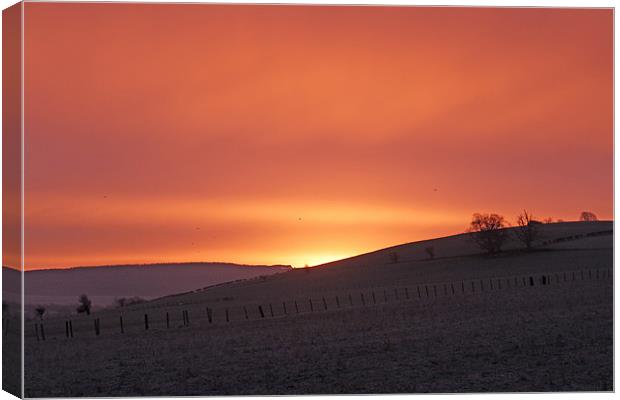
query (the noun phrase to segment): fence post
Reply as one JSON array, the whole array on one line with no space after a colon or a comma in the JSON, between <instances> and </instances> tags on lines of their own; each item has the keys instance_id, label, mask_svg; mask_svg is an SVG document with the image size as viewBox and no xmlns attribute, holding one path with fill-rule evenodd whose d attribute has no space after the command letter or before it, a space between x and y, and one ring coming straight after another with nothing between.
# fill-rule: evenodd
<instances>
[{"instance_id":1,"label":"fence post","mask_svg":"<svg viewBox=\"0 0 620 400\"><path fill-rule=\"evenodd\" d=\"M120 329L121 333L124 333L124 328L123 319L122 315L119 317L120 321Z\"/></svg>"},{"instance_id":2,"label":"fence post","mask_svg":"<svg viewBox=\"0 0 620 400\"><path fill-rule=\"evenodd\" d=\"M95 334L97 337L100 333L99 329L99 325L98 318L96 318L95 320L94 318L94 324Z\"/></svg>"},{"instance_id":3,"label":"fence post","mask_svg":"<svg viewBox=\"0 0 620 400\"><path fill-rule=\"evenodd\" d=\"M501 290L502 289L501 284L501 279L502 278L498 279L498 290Z\"/></svg>"},{"instance_id":4,"label":"fence post","mask_svg":"<svg viewBox=\"0 0 620 400\"><path fill-rule=\"evenodd\" d=\"M444 296L447 296L447 284L443 284L444 290Z\"/></svg>"},{"instance_id":5,"label":"fence post","mask_svg":"<svg viewBox=\"0 0 620 400\"><path fill-rule=\"evenodd\" d=\"M490 288L491 290L495 289L493 287L493 279L491 279L493 278L489 279L490 284Z\"/></svg>"},{"instance_id":6,"label":"fence post","mask_svg":"<svg viewBox=\"0 0 620 400\"><path fill-rule=\"evenodd\" d=\"M44 341L46 340L45 332L44 330L44 326L42 322L40 325L41 340ZM7 320L7 334L8 332L8 318Z\"/></svg>"},{"instance_id":7,"label":"fence post","mask_svg":"<svg viewBox=\"0 0 620 400\"><path fill-rule=\"evenodd\" d=\"M336 296L336 300L337 308L340 308L340 305L339 296Z\"/></svg>"},{"instance_id":8,"label":"fence post","mask_svg":"<svg viewBox=\"0 0 620 400\"><path fill-rule=\"evenodd\" d=\"M472 293L475 293L475 285L473 281L471 283L472 289Z\"/></svg>"},{"instance_id":9,"label":"fence post","mask_svg":"<svg viewBox=\"0 0 620 400\"><path fill-rule=\"evenodd\" d=\"M38 343L40 340L38 328L38 323L35 323L34 325L36 338ZM68 336L68 331L67 333L67 338Z\"/></svg>"},{"instance_id":10,"label":"fence post","mask_svg":"<svg viewBox=\"0 0 620 400\"><path fill-rule=\"evenodd\" d=\"M287 314L286 302L283 301L282 303L284 315L288 315Z\"/></svg>"},{"instance_id":11,"label":"fence post","mask_svg":"<svg viewBox=\"0 0 620 400\"><path fill-rule=\"evenodd\" d=\"M433 285L434 297L437 297L437 290L436 285Z\"/></svg>"},{"instance_id":12,"label":"fence post","mask_svg":"<svg viewBox=\"0 0 620 400\"><path fill-rule=\"evenodd\" d=\"M146 314L145 312L144 317L145 330L148 330L149 329L148 314Z\"/></svg>"},{"instance_id":13,"label":"fence post","mask_svg":"<svg viewBox=\"0 0 620 400\"><path fill-rule=\"evenodd\" d=\"M418 298L421 298L421 293L420 288L418 285L417 288Z\"/></svg>"},{"instance_id":14,"label":"fence post","mask_svg":"<svg viewBox=\"0 0 620 400\"><path fill-rule=\"evenodd\" d=\"M325 297L322 297L322 300L324 305L324 309L326 310L328 309L327 304Z\"/></svg>"},{"instance_id":15,"label":"fence post","mask_svg":"<svg viewBox=\"0 0 620 400\"><path fill-rule=\"evenodd\" d=\"M373 290L372 294L373 304L376 304L375 292Z\"/></svg>"},{"instance_id":16,"label":"fence post","mask_svg":"<svg viewBox=\"0 0 620 400\"><path fill-rule=\"evenodd\" d=\"M453 283L451 283L451 291L453 297L455 295L455 291Z\"/></svg>"},{"instance_id":17,"label":"fence post","mask_svg":"<svg viewBox=\"0 0 620 400\"><path fill-rule=\"evenodd\" d=\"M244 313L245 315L245 319L248 320L248 314L246 306L243 306Z\"/></svg>"},{"instance_id":18,"label":"fence post","mask_svg":"<svg viewBox=\"0 0 620 400\"><path fill-rule=\"evenodd\" d=\"M534 281L533 277L530 276L529 278L530 284L530 286L534 286Z\"/></svg>"},{"instance_id":19,"label":"fence post","mask_svg":"<svg viewBox=\"0 0 620 400\"><path fill-rule=\"evenodd\" d=\"M296 314L299 314L299 310L297 301L296 300L294 301L296 312Z\"/></svg>"},{"instance_id":20,"label":"fence post","mask_svg":"<svg viewBox=\"0 0 620 400\"><path fill-rule=\"evenodd\" d=\"M259 312L261 316L261 318L264 318L265 317L264 314L262 307L262 305L259 305L258 308Z\"/></svg>"},{"instance_id":21,"label":"fence post","mask_svg":"<svg viewBox=\"0 0 620 400\"><path fill-rule=\"evenodd\" d=\"M170 328L170 325L169 312L166 312L166 324L167 328Z\"/></svg>"},{"instance_id":22,"label":"fence post","mask_svg":"<svg viewBox=\"0 0 620 400\"><path fill-rule=\"evenodd\" d=\"M483 280L480 280L480 283L481 291L484 291Z\"/></svg>"},{"instance_id":23,"label":"fence post","mask_svg":"<svg viewBox=\"0 0 620 400\"><path fill-rule=\"evenodd\" d=\"M230 322L229 317L229 312L228 308L225 309L226 321L227 323Z\"/></svg>"},{"instance_id":24,"label":"fence post","mask_svg":"<svg viewBox=\"0 0 620 400\"><path fill-rule=\"evenodd\" d=\"M310 311L313 312L313 303L311 298L309 299Z\"/></svg>"},{"instance_id":25,"label":"fence post","mask_svg":"<svg viewBox=\"0 0 620 400\"><path fill-rule=\"evenodd\" d=\"M464 294L465 291L464 286L464 281L462 281L462 293Z\"/></svg>"},{"instance_id":26,"label":"fence post","mask_svg":"<svg viewBox=\"0 0 620 400\"><path fill-rule=\"evenodd\" d=\"M361 297L362 305L365 306L365 302L364 295L365 294L361 293Z\"/></svg>"},{"instance_id":27,"label":"fence post","mask_svg":"<svg viewBox=\"0 0 620 400\"><path fill-rule=\"evenodd\" d=\"M405 288L405 293L407 301L408 300L410 299L408 288Z\"/></svg>"},{"instance_id":28,"label":"fence post","mask_svg":"<svg viewBox=\"0 0 620 400\"><path fill-rule=\"evenodd\" d=\"M207 308L207 312L208 322L211 324L213 321L212 309L211 308Z\"/></svg>"},{"instance_id":29,"label":"fence post","mask_svg":"<svg viewBox=\"0 0 620 400\"><path fill-rule=\"evenodd\" d=\"M269 304L270 310L270 314L273 319L274 315L272 304L271 303Z\"/></svg>"}]
</instances>

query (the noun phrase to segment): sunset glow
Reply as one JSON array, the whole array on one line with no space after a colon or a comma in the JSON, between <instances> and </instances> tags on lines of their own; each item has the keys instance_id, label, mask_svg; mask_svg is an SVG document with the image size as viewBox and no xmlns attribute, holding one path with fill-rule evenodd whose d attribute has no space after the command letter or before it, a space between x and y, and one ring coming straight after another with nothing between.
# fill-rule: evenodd
<instances>
[{"instance_id":1,"label":"sunset glow","mask_svg":"<svg viewBox=\"0 0 620 400\"><path fill-rule=\"evenodd\" d=\"M270 6L34 3L25 3L25 261L26 269L108 264L187 261L221 261L254 264L314 265L397 244L463 232L473 212L497 212L512 220L525 207L540 218L577 219L582 210L592 210L601 219L613 219L613 24L612 10Z\"/></svg>"}]
</instances>

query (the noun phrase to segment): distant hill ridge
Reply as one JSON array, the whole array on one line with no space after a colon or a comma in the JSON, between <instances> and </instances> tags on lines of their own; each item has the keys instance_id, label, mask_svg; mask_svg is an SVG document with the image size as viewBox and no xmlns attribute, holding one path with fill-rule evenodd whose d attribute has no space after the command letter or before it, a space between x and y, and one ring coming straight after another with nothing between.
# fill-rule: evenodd
<instances>
[{"instance_id":1,"label":"distant hill ridge","mask_svg":"<svg viewBox=\"0 0 620 400\"><path fill-rule=\"evenodd\" d=\"M146 300L173 294L192 291L209 286L289 271L293 267L286 265L242 265L230 263L202 262L188 262L186 263L167 263L132 265L119 265L30 270L24 273L26 300L26 304L55 304L59 305L74 304L80 294L85 293L93 300L93 304L100 306L112 305L117 297L140 297Z\"/></svg>"}]
</instances>

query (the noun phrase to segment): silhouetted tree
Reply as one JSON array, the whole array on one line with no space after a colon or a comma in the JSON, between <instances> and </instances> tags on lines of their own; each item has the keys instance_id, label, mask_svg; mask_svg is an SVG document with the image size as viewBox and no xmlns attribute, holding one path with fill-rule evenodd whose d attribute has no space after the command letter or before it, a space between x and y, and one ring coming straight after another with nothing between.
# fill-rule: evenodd
<instances>
[{"instance_id":1,"label":"silhouetted tree","mask_svg":"<svg viewBox=\"0 0 620 400\"><path fill-rule=\"evenodd\" d=\"M86 313L86 315L90 315L91 307L91 301L86 294L83 294L79 296L78 301L80 305L77 307L76 311L79 313Z\"/></svg>"},{"instance_id":2,"label":"silhouetted tree","mask_svg":"<svg viewBox=\"0 0 620 400\"><path fill-rule=\"evenodd\" d=\"M40 305L35 308L35 311L40 320L42 320L44 315L46 311L45 307L41 305Z\"/></svg>"},{"instance_id":3,"label":"silhouetted tree","mask_svg":"<svg viewBox=\"0 0 620 400\"><path fill-rule=\"evenodd\" d=\"M503 216L496 214L486 214L474 213L472 219L468 232L472 233L472 239L480 248L490 254L494 254L500 252L503 244L506 238L506 233L503 228L507 226L507 224Z\"/></svg>"},{"instance_id":4,"label":"silhouetted tree","mask_svg":"<svg viewBox=\"0 0 620 400\"><path fill-rule=\"evenodd\" d=\"M121 298L117 298L115 299L115 303L118 308L124 307L126 304L126 298L122 297Z\"/></svg>"},{"instance_id":5,"label":"silhouetted tree","mask_svg":"<svg viewBox=\"0 0 620 400\"><path fill-rule=\"evenodd\" d=\"M527 212L527 210L523 210L523 212L517 216L517 226L514 231L516 237L525 247L529 252L532 248L532 243L537 239L539 235L539 231L538 227L541 223L534 219L532 214Z\"/></svg>"},{"instance_id":6,"label":"silhouetted tree","mask_svg":"<svg viewBox=\"0 0 620 400\"><path fill-rule=\"evenodd\" d=\"M428 255L430 259L434 259L435 255L435 251L434 246L429 246L425 248L425 251Z\"/></svg>"},{"instance_id":7,"label":"silhouetted tree","mask_svg":"<svg viewBox=\"0 0 620 400\"><path fill-rule=\"evenodd\" d=\"M593 213L588 211L583 211L580 216L580 221L586 221L584 222L594 221L598 221L598 220L597 216Z\"/></svg>"},{"instance_id":8,"label":"silhouetted tree","mask_svg":"<svg viewBox=\"0 0 620 400\"><path fill-rule=\"evenodd\" d=\"M395 252L393 252L389 254L389 259L391 263L398 263L400 258L399 254Z\"/></svg>"},{"instance_id":9,"label":"silhouetted tree","mask_svg":"<svg viewBox=\"0 0 620 400\"><path fill-rule=\"evenodd\" d=\"M546 224L554 223L553 222L553 218L552 217L548 217L546 218L542 221Z\"/></svg>"}]
</instances>

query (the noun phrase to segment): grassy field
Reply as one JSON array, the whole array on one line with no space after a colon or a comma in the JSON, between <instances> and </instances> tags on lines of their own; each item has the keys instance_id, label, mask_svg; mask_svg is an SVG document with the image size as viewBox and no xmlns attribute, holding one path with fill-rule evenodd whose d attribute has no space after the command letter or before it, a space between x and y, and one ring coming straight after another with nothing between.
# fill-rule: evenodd
<instances>
[{"instance_id":1,"label":"grassy field","mask_svg":"<svg viewBox=\"0 0 620 400\"><path fill-rule=\"evenodd\" d=\"M531 253L509 252L499 257L466 256L378 265L332 266L288 272L165 298L130 308L100 311L88 317L71 315L44 321L46 341L36 339L33 320L26 321L25 388L27 397L60 396L368 393L395 393L520 391L608 391L613 389L613 270L613 254L610 234L599 238L586 237L547 246L545 250ZM65 338L65 321L71 319L75 337ZM94 319L100 319L100 335L94 333ZM188 327L182 321L183 310L191 317ZM145 331L144 314L148 315L149 329ZM119 331L121 314L124 332Z\"/></svg>"}]
</instances>

